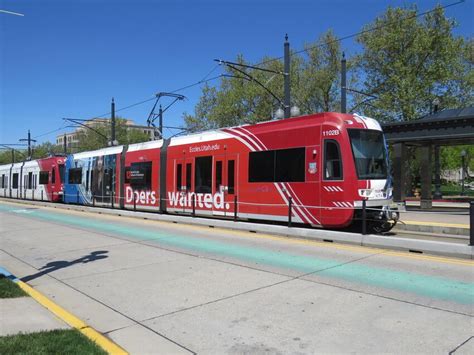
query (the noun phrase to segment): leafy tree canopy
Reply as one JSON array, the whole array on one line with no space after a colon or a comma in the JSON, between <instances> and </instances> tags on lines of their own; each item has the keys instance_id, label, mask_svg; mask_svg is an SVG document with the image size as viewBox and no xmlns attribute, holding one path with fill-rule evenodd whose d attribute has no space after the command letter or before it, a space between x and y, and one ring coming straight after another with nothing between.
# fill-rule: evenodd
<instances>
[{"instance_id":1,"label":"leafy tree canopy","mask_svg":"<svg viewBox=\"0 0 474 355\"><path fill-rule=\"evenodd\" d=\"M388 8L386 12L364 27L357 40L361 47L360 53L348 59L348 86L356 90L349 95L352 111L361 112L382 121L412 120L428 114L435 99L440 101L440 109L470 106L474 104L474 74L473 70L474 42L472 38L465 39L453 34L456 22L447 18L441 6L423 16L418 16L416 5L408 8ZM184 113L184 120L188 129L194 131L261 121L270 119L279 104L267 91L253 81L244 80L242 74L225 67L225 75L216 86L205 85L200 99L193 114ZM315 41L307 45L303 54L291 53L291 80L292 104L299 106L302 114L340 110L340 73L341 43L330 29ZM263 84L278 97L283 98L283 76L247 69L247 73ZM263 57L261 68L283 71L282 61ZM244 64L249 64L241 54L235 61ZM357 94L357 90L369 95Z\"/></svg>"},{"instance_id":2,"label":"leafy tree canopy","mask_svg":"<svg viewBox=\"0 0 474 355\"><path fill-rule=\"evenodd\" d=\"M74 152L79 152L100 149L108 146L108 141L110 141L111 133L111 128L110 123L103 122L92 125L93 130L85 128L78 131L78 138L79 142L76 147L72 147ZM138 129L127 129L126 123L126 119L122 118L116 118L116 126L115 130L116 138L120 145L126 144L130 144L148 141L150 140L149 135Z\"/></svg>"},{"instance_id":3,"label":"leafy tree canopy","mask_svg":"<svg viewBox=\"0 0 474 355\"><path fill-rule=\"evenodd\" d=\"M472 69L473 45L472 39L468 41L453 35L453 29L456 25L455 21L446 17L442 8L438 6L435 11L417 18L418 9L414 6L408 9L389 7L383 15L364 27L364 31L357 39L362 46L362 53L357 57L361 78L364 78L360 85L363 91L377 97L364 101L368 104L361 106L365 114L384 120L413 120L429 113L431 104L437 97L441 108L468 106L474 103L472 95L474 84Z\"/></svg>"},{"instance_id":4,"label":"leafy tree canopy","mask_svg":"<svg viewBox=\"0 0 474 355\"><path fill-rule=\"evenodd\" d=\"M274 111L280 107L280 102L283 98L283 75L275 74L253 69L242 69L257 81L250 80L241 73L228 67L224 67L225 74L221 79L218 87L204 86L201 97L195 108L194 115L184 113L184 120L187 128L192 131L198 131L247 123L254 123L271 119L274 115ZM340 71L340 61L342 54L339 42L332 31L328 31L315 42L307 44L303 54L291 54L290 74L292 97L292 105L297 105L303 115L318 111L336 111L340 109L339 89ZM283 61L264 57L261 61L261 68L280 72L284 72ZM235 61L241 64L249 64L241 54ZM260 85L256 81L267 87L271 94Z\"/></svg>"}]
</instances>

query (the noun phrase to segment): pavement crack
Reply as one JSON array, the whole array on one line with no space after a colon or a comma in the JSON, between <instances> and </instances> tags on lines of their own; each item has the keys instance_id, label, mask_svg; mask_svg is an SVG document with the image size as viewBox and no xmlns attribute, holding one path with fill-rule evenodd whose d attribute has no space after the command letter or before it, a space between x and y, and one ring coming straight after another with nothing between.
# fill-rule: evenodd
<instances>
[{"instance_id":1,"label":"pavement crack","mask_svg":"<svg viewBox=\"0 0 474 355\"><path fill-rule=\"evenodd\" d=\"M467 343L472 339L474 338L474 336L472 336L470 337L459 345L452 350L448 353L449 355L453 354L460 348Z\"/></svg>"}]
</instances>

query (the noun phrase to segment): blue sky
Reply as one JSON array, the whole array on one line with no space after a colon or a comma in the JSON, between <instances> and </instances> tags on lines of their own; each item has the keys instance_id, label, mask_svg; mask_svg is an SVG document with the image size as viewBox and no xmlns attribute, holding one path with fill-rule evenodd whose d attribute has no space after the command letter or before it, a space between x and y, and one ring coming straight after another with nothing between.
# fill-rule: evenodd
<instances>
[{"instance_id":1,"label":"blue sky","mask_svg":"<svg viewBox=\"0 0 474 355\"><path fill-rule=\"evenodd\" d=\"M86 119L109 113L111 97L115 97L117 109L154 97L154 93L162 91L169 92L201 80L212 70L211 77L221 73L221 69L215 67L214 58L233 60L239 54L243 54L248 61L256 62L265 55L282 56L284 35L288 33L292 49L300 49L331 27L339 37L357 32L389 6L410 6L411 1L351 0L252 0L155 1L149 0L0 0L0 9L24 13L24 18L0 13L0 143L17 143L19 138L26 138L28 128L40 143L46 140L55 141L56 134L72 130L67 128L46 134L63 126L62 117ZM184 102L177 102L165 115L165 125L182 125L182 112L192 113L200 95L200 86L179 92L189 98ZM446 9L446 14L459 22L456 34L464 36L473 36L473 0L467 0L463 3ZM144 124L154 101L150 101L117 114ZM438 3L446 5L457 1L453 0L434 1L426 0L415 2L421 11L429 10ZM357 49L353 40L345 40L342 47L349 53Z\"/></svg>"}]
</instances>

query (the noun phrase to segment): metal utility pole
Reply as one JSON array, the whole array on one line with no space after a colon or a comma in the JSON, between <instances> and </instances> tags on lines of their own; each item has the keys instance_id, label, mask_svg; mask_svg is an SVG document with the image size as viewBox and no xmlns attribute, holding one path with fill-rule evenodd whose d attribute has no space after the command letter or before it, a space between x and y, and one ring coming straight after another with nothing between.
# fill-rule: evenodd
<instances>
[{"instance_id":1,"label":"metal utility pole","mask_svg":"<svg viewBox=\"0 0 474 355\"><path fill-rule=\"evenodd\" d=\"M159 125L160 139L164 138L163 137L163 111L162 106L160 103L159 110Z\"/></svg>"},{"instance_id":2,"label":"metal utility pole","mask_svg":"<svg viewBox=\"0 0 474 355\"><path fill-rule=\"evenodd\" d=\"M28 138L26 139L19 139L19 141L27 141L28 143L28 155L27 160L31 160L32 153L31 148L31 142L36 142L36 140L32 139L31 138L30 130L28 130Z\"/></svg>"},{"instance_id":3,"label":"metal utility pole","mask_svg":"<svg viewBox=\"0 0 474 355\"><path fill-rule=\"evenodd\" d=\"M15 163L15 151L13 148L11 151L12 159L12 163Z\"/></svg>"},{"instance_id":4,"label":"metal utility pole","mask_svg":"<svg viewBox=\"0 0 474 355\"><path fill-rule=\"evenodd\" d=\"M115 105L114 98L112 98L111 109L111 145L115 145L116 141L115 132L115 123L116 125L115 118Z\"/></svg>"},{"instance_id":5,"label":"metal utility pole","mask_svg":"<svg viewBox=\"0 0 474 355\"><path fill-rule=\"evenodd\" d=\"M291 115L290 108L291 110L291 101L290 96L291 98L290 85L290 45L288 41L288 37L287 33L285 37L284 50L284 70L285 74L284 79L284 117L288 119Z\"/></svg>"},{"instance_id":6,"label":"metal utility pole","mask_svg":"<svg viewBox=\"0 0 474 355\"><path fill-rule=\"evenodd\" d=\"M347 90L346 85L346 61L345 54L344 51L342 55L341 66L341 112L346 114L347 110L347 103L346 94Z\"/></svg>"},{"instance_id":7,"label":"metal utility pole","mask_svg":"<svg viewBox=\"0 0 474 355\"><path fill-rule=\"evenodd\" d=\"M64 133L63 144L64 154L67 154L67 148L66 133Z\"/></svg>"}]
</instances>

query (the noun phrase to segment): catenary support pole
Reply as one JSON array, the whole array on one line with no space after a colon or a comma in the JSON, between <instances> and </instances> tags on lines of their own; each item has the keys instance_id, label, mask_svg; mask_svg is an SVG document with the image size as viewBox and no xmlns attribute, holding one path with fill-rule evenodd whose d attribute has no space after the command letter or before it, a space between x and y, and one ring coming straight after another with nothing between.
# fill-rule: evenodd
<instances>
[{"instance_id":1,"label":"catenary support pole","mask_svg":"<svg viewBox=\"0 0 474 355\"><path fill-rule=\"evenodd\" d=\"M288 227L291 227L292 225L292 197L289 197L288 200L289 200L288 207Z\"/></svg>"},{"instance_id":2,"label":"catenary support pole","mask_svg":"<svg viewBox=\"0 0 474 355\"><path fill-rule=\"evenodd\" d=\"M238 200L237 196L234 196L234 222L238 221L237 220L238 206L237 204Z\"/></svg>"},{"instance_id":3,"label":"catenary support pole","mask_svg":"<svg viewBox=\"0 0 474 355\"><path fill-rule=\"evenodd\" d=\"M116 123L115 118L115 105L114 98L112 98L111 109L111 145L115 145L116 138L115 135L116 135L115 128Z\"/></svg>"},{"instance_id":4,"label":"catenary support pole","mask_svg":"<svg viewBox=\"0 0 474 355\"><path fill-rule=\"evenodd\" d=\"M290 80L290 45L288 41L288 37L287 33L285 37L284 48L284 70L285 74L284 79L284 117L289 118L291 114L290 110L291 108L291 94L290 89L291 91Z\"/></svg>"},{"instance_id":5,"label":"catenary support pole","mask_svg":"<svg viewBox=\"0 0 474 355\"><path fill-rule=\"evenodd\" d=\"M342 54L341 67L341 110L342 114L347 112L346 93L347 93L346 86L346 62L345 53Z\"/></svg>"},{"instance_id":6,"label":"catenary support pole","mask_svg":"<svg viewBox=\"0 0 474 355\"><path fill-rule=\"evenodd\" d=\"M470 201L470 239L469 244L470 246L474 246L474 201Z\"/></svg>"}]
</instances>

